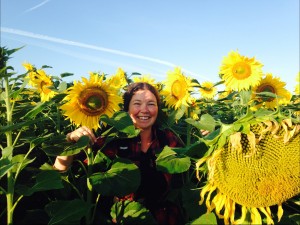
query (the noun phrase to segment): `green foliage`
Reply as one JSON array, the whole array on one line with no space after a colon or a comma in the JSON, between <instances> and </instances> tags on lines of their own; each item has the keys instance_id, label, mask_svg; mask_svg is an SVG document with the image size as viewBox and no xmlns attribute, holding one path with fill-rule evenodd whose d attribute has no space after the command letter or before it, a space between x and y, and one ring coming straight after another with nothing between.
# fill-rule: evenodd
<instances>
[{"instance_id":1,"label":"green foliage","mask_svg":"<svg viewBox=\"0 0 300 225\"><path fill-rule=\"evenodd\" d=\"M169 147L165 146L163 150L158 156L156 160L157 169L166 173L174 174L179 173L181 173L185 172L190 168L191 164L190 158L183 155L178 154Z\"/></svg>"},{"instance_id":2,"label":"green foliage","mask_svg":"<svg viewBox=\"0 0 300 225\"><path fill-rule=\"evenodd\" d=\"M142 205L140 203L126 200L127 201L121 201L116 203L112 206L111 215L114 220L119 224L156 224L156 223L153 217L149 211Z\"/></svg>"},{"instance_id":3,"label":"green foliage","mask_svg":"<svg viewBox=\"0 0 300 225\"><path fill-rule=\"evenodd\" d=\"M86 202L79 199L73 199L75 200L67 201L53 201L46 205L45 209L51 219L48 223L48 225L63 224L80 224L80 222L83 216L89 211L92 206L87 204Z\"/></svg>"},{"instance_id":4,"label":"green foliage","mask_svg":"<svg viewBox=\"0 0 300 225\"><path fill-rule=\"evenodd\" d=\"M114 160L110 169L104 172L99 172L93 173L90 177L90 181L93 186L98 193L109 196L117 196L121 197L136 191L140 183L140 173L138 167L133 163L129 160L120 158Z\"/></svg>"}]
</instances>

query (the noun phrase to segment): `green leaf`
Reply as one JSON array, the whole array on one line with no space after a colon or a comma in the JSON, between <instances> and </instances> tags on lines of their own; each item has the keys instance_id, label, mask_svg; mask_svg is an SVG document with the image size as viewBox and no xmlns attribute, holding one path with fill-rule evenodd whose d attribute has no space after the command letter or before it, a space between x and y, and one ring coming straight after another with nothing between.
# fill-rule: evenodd
<instances>
[{"instance_id":1,"label":"green leaf","mask_svg":"<svg viewBox=\"0 0 300 225\"><path fill-rule=\"evenodd\" d=\"M14 150L13 146L9 146L5 147L2 151L2 156L3 158L7 158L11 159L13 152L13 148Z\"/></svg>"},{"instance_id":2,"label":"green leaf","mask_svg":"<svg viewBox=\"0 0 300 225\"><path fill-rule=\"evenodd\" d=\"M165 146L163 150L158 156L156 160L157 168L159 170L168 173L172 174L181 173L186 171L190 168L191 164L190 158L185 156L181 156L179 155L173 150L170 147L166 146Z\"/></svg>"},{"instance_id":3,"label":"green leaf","mask_svg":"<svg viewBox=\"0 0 300 225\"><path fill-rule=\"evenodd\" d=\"M241 101L242 105L247 105L251 98L252 92L253 91L248 91L242 90L244 91L240 91Z\"/></svg>"},{"instance_id":4,"label":"green leaf","mask_svg":"<svg viewBox=\"0 0 300 225\"><path fill-rule=\"evenodd\" d=\"M13 168L13 172L17 172L16 171L19 166L21 166L20 170L24 169L28 164L32 163L35 159L36 158L30 159L26 158L25 160L24 157L26 155L22 154L17 154L19 155L15 155L12 159L12 162L18 165Z\"/></svg>"},{"instance_id":5,"label":"green leaf","mask_svg":"<svg viewBox=\"0 0 300 225\"><path fill-rule=\"evenodd\" d=\"M201 215L199 218L191 222L190 225L203 225L214 224L218 224L217 221L216 217L214 213L208 213Z\"/></svg>"},{"instance_id":6,"label":"green leaf","mask_svg":"<svg viewBox=\"0 0 300 225\"><path fill-rule=\"evenodd\" d=\"M24 115L21 119L28 120L32 119L32 118L36 117L36 115L43 111L48 105L47 102L39 102L35 107Z\"/></svg>"},{"instance_id":7,"label":"green leaf","mask_svg":"<svg viewBox=\"0 0 300 225\"><path fill-rule=\"evenodd\" d=\"M48 140L45 140L42 145L42 148L45 153L50 156L55 156L59 155L66 156L73 155L77 154L88 146L90 140L89 137L85 136L80 137L78 141L74 143L72 142L67 142L66 139L65 135L56 135L58 136L54 136Z\"/></svg>"},{"instance_id":8,"label":"green leaf","mask_svg":"<svg viewBox=\"0 0 300 225\"><path fill-rule=\"evenodd\" d=\"M8 56L16 52L17 51L18 51L24 47L24 46L21 47L8 50L6 50L6 52Z\"/></svg>"},{"instance_id":9,"label":"green leaf","mask_svg":"<svg viewBox=\"0 0 300 225\"><path fill-rule=\"evenodd\" d=\"M136 130L134 126L131 118L127 112L117 112L110 118L106 115L105 114L100 117L100 119L101 121L106 123L117 129L119 131L125 133L129 135L135 136L136 134Z\"/></svg>"},{"instance_id":10,"label":"green leaf","mask_svg":"<svg viewBox=\"0 0 300 225\"><path fill-rule=\"evenodd\" d=\"M211 115L207 114L203 114L205 115L202 115L199 121L194 120L191 118L189 118L185 119L186 122L192 125L198 129L201 130L207 130L211 132L214 131L216 123L214 119Z\"/></svg>"},{"instance_id":11,"label":"green leaf","mask_svg":"<svg viewBox=\"0 0 300 225\"><path fill-rule=\"evenodd\" d=\"M75 200L67 201L54 201L46 205L45 209L48 214L51 218L48 224L48 225L61 224L80 224L80 220L87 214L91 207L88 203L79 199L73 199Z\"/></svg>"},{"instance_id":12,"label":"green leaf","mask_svg":"<svg viewBox=\"0 0 300 225\"><path fill-rule=\"evenodd\" d=\"M208 150L208 146L203 142L199 141L185 147L186 151L185 150L185 155L189 157L198 159L202 158L207 151Z\"/></svg>"},{"instance_id":13,"label":"green leaf","mask_svg":"<svg viewBox=\"0 0 300 225\"><path fill-rule=\"evenodd\" d=\"M42 69L49 68L53 68L50 66L46 65L42 65L41 69L42 67Z\"/></svg>"},{"instance_id":14,"label":"green leaf","mask_svg":"<svg viewBox=\"0 0 300 225\"><path fill-rule=\"evenodd\" d=\"M67 83L64 81L60 83L58 87L58 91L61 92L65 91L67 88Z\"/></svg>"},{"instance_id":15,"label":"green leaf","mask_svg":"<svg viewBox=\"0 0 300 225\"><path fill-rule=\"evenodd\" d=\"M181 107L176 110L175 119L176 120L178 121L179 120L183 117L187 109L187 107L183 105Z\"/></svg>"},{"instance_id":16,"label":"green leaf","mask_svg":"<svg viewBox=\"0 0 300 225\"><path fill-rule=\"evenodd\" d=\"M40 118L32 120L27 120L24 122L22 122L15 124L7 126L4 126L0 127L0 134L5 132L17 130L30 125L35 124L40 122L49 120L49 118L42 117L44 118Z\"/></svg>"},{"instance_id":17,"label":"green leaf","mask_svg":"<svg viewBox=\"0 0 300 225\"><path fill-rule=\"evenodd\" d=\"M1 178L5 175L6 175L9 170L13 168L16 163L12 163L9 159L5 158L1 158L0 161L0 178Z\"/></svg>"},{"instance_id":18,"label":"green leaf","mask_svg":"<svg viewBox=\"0 0 300 225\"><path fill-rule=\"evenodd\" d=\"M73 76L75 74L66 72L59 75L63 78L69 76Z\"/></svg>"},{"instance_id":19,"label":"green leaf","mask_svg":"<svg viewBox=\"0 0 300 225\"><path fill-rule=\"evenodd\" d=\"M121 158L116 158L113 163L111 169L105 172L99 172L95 173L90 177L90 181L93 186L97 192L104 195L113 196L123 196L131 193L137 190L140 184L140 172L137 166L129 160Z\"/></svg>"},{"instance_id":20,"label":"green leaf","mask_svg":"<svg viewBox=\"0 0 300 225\"><path fill-rule=\"evenodd\" d=\"M27 196L29 196L36 192L63 188L62 179L61 181L61 176L57 171L53 170L46 170L37 174L35 180L35 184L31 187L30 187L23 185L19 185L16 187L16 191L20 194Z\"/></svg>"},{"instance_id":21,"label":"green leaf","mask_svg":"<svg viewBox=\"0 0 300 225\"><path fill-rule=\"evenodd\" d=\"M114 220L116 220L117 224L156 224L156 222L153 217L149 210L144 207L143 205L138 202L131 201L127 200L123 201L117 202L111 207L111 215Z\"/></svg>"}]
</instances>

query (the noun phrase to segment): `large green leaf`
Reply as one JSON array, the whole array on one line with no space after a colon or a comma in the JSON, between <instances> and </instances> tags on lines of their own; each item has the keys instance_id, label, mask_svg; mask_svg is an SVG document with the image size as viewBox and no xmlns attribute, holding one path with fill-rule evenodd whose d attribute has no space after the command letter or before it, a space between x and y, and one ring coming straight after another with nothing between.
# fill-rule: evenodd
<instances>
[{"instance_id":1,"label":"large green leaf","mask_svg":"<svg viewBox=\"0 0 300 225\"><path fill-rule=\"evenodd\" d=\"M168 173L172 174L181 173L186 171L190 168L191 164L190 158L183 155L179 155L173 150L170 147L166 146L163 150L158 156L156 160L157 168L159 170Z\"/></svg>"},{"instance_id":2,"label":"large green leaf","mask_svg":"<svg viewBox=\"0 0 300 225\"><path fill-rule=\"evenodd\" d=\"M102 115L100 119L101 121L106 123L113 127L119 131L127 134L132 136L136 135L136 130L134 126L131 118L127 112L125 112L119 111L121 112L116 112L110 119L106 114Z\"/></svg>"},{"instance_id":3,"label":"large green leaf","mask_svg":"<svg viewBox=\"0 0 300 225\"><path fill-rule=\"evenodd\" d=\"M87 136L83 136L75 143L71 142L67 142L66 139L65 135L57 135L59 136L54 136L44 141L42 145L42 149L46 152L47 155L54 156L61 155L65 156L69 155L73 155L77 154L82 150L88 146L90 140Z\"/></svg>"},{"instance_id":4,"label":"large green leaf","mask_svg":"<svg viewBox=\"0 0 300 225\"><path fill-rule=\"evenodd\" d=\"M50 190L63 188L63 186L61 176L57 171L51 170L46 170L37 174L35 180L35 184L31 187L23 185L17 185L16 190L19 194L27 196L29 196L36 192Z\"/></svg>"},{"instance_id":5,"label":"large green leaf","mask_svg":"<svg viewBox=\"0 0 300 225\"><path fill-rule=\"evenodd\" d=\"M123 201L117 202L112 206L111 211L111 215L114 220L116 220L117 224L157 224L149 210L147 209L141 204L137 202L131 201L125 200L127 201Z\"/></svg>"},{"instance_id":6,"label":"large green leaf","mask_svg":"<svg viewBox=\"0 0 300 225\"><path fill-rule=\"evenodd\" d=\"M211 115L207 114L203 114L205 115L202 115L199 121L194 120L191 118L189 118L185 119L186 122L192 125L200 130L204 130L213 131L215 128L216 123L214 119Z\"/></svg>"},{"instance_id":7,"label":"large green leaf","mask_svg":"<svg viewBox=\"0 0 300 225\"><path fill-rule=\"evenodd\" d=\"M132 193L132 192L136 191L140 183L140 172L137 166L129 160L121 158L118 158L114 160L111 168L105 172L99 172L95 173L90 177L90 181L93 186L97 192L104 195L121 196Z\"/></svg>"},{"instance_id":8,"label":"large green leaf","mask_svg":"<svg viewBox=\"0 0 300 225\"><path fill-rule=\"evenodd\" d=\"M45 209L48 214L51 218L48 224L48 225L59 224L80 224L80 220L87 214L91 207L88 203L79 199L73 199L75 200L67 201L54 201L46 205Z\"/></svg>"},{"instance_id":9,"label":"large green leaf","mask_svg":"<svg viewBox=\"0 0 300 225\"><path fill-rule=\"evenodd\" d=\"M214 224L218 224L217 221L216 217L214 213L206 213L202 215L197 219L188 224L191 225L203 225Z\"/></svg>"}]
</instances>

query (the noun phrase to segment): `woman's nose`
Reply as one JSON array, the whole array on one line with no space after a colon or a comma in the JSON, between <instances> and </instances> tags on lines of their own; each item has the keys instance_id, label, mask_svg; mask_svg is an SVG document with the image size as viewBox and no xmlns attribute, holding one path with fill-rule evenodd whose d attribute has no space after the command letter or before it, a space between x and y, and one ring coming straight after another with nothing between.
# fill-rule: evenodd
<instances>
[{"instance_id":1,"label":"woman's nose","mask_svg":"<svg viewBox=\"0 0 300 225\"><path fill-rule=\"evenodd\" d=\"M142 104L141 109L142 112L148 112L149 110L148 106L146 105L148 104Z\"/></svg>"}]
</instances>

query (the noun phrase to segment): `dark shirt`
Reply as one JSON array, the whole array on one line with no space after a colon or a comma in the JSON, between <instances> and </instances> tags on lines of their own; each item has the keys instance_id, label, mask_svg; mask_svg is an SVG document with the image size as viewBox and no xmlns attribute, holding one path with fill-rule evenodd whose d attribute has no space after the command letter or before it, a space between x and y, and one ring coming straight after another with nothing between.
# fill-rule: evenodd
<instances>
[{"instance_id":1,"label":"dark shirt","mask_svg":"<svg viewBox=\"0 0 300 225\"><path fill-rule=\"evenodd\" d=\"M113 160L116 156L129 159L139 167L141 174L141 182L138 190L130 195L124 197L124 199L129 199L141 202L143 204L152 212L161 207L165 207L165 199L169 191L172 180L176 175L161 172L157 170L155 161L158 154L162 151L165 146L174 147L182 147L183 145L178 137L174 133L169 130L165 130L153 129L152 142L147 152L145 153L141 151L141 141L139 136L133 138L119 139L109 142L101 151ZM104 138L99 138L95 144L95 147L99 149L104 146Z\"/></svg>"}]
</instances>

